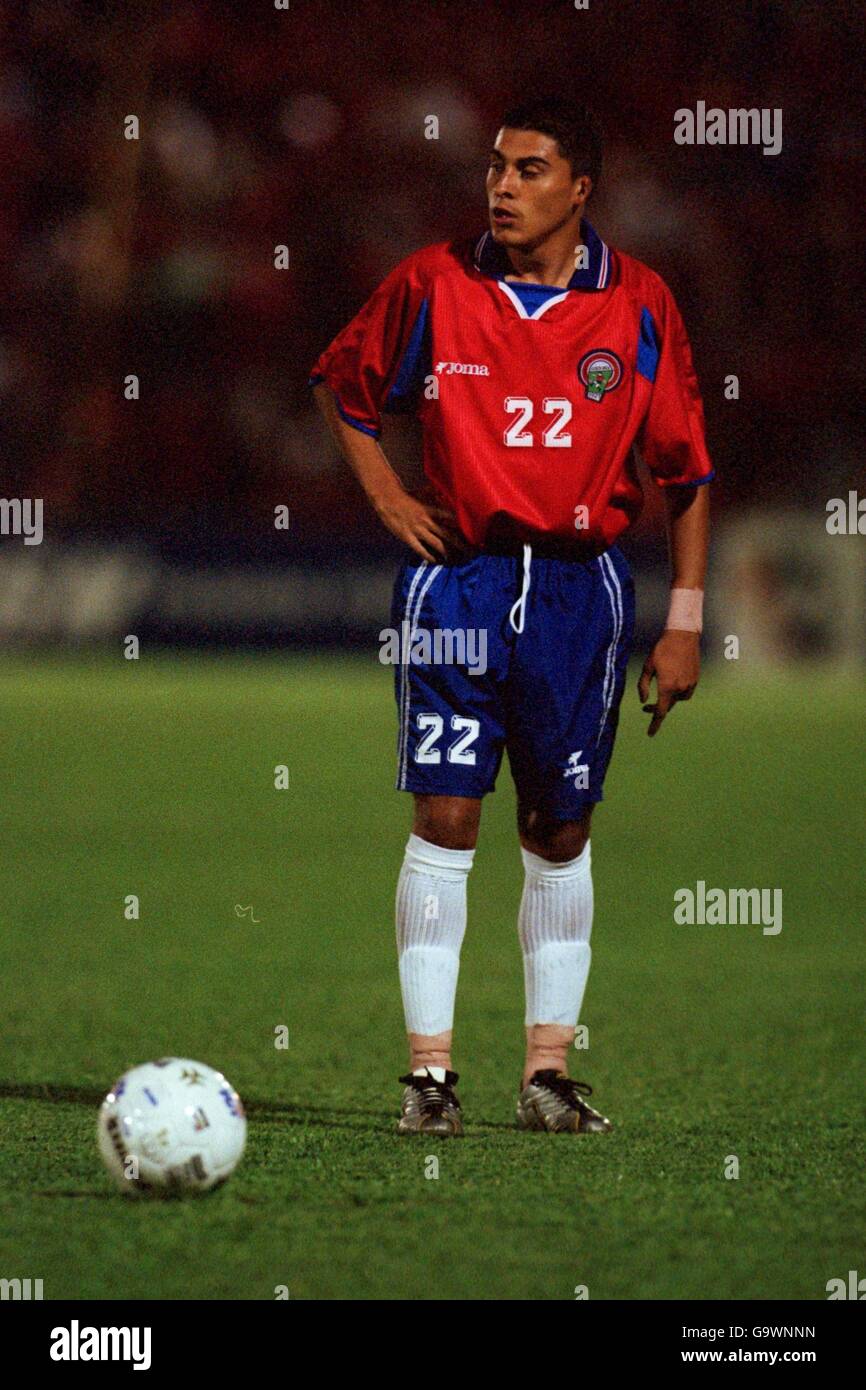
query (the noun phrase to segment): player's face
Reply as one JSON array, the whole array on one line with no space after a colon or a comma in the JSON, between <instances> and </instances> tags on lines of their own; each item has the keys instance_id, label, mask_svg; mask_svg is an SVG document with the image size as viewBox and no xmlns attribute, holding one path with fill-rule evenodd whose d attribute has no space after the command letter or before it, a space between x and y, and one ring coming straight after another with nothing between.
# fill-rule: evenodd
<instances>
[{"instance_id":1,"label":"player's face","mask_svg":"<svg viewBox=\"0 0 866 1390\"><path fill-rule=\"evenodd\" d=\"M586 174L574 179L569 161L563 157L555 139L540 132L505 128L498 132L491 155L486 183L491 230L495 241L507 246L529 249L539 244L579 213L591 187L591 181Z\"/></svg>"}]
</instances>

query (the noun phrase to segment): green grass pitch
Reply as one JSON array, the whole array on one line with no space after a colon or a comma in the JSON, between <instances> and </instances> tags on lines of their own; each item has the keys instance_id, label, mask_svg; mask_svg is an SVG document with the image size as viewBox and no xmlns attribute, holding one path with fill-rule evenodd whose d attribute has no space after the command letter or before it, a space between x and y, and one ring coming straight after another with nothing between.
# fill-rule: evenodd
<instances>
[{"instance_id":1,"label":"green grass pitch","mask_svg":"<svg viewBox=\"0 0 866 1390\"><path fill-rule=\"evenodd\" d=\"M272 1298L280 1285L295 1299L570 1299L585 1285L591 1298L825 1298L827 1281L863 1264L862 1228L863 702L855 683L804 670L759 685L733 669L710 671L692 704L675 711L657 740L648 740L631 676L606 795L594 824L595 955L584 1012L591 1047L574 1055L573 1073L590 1081L615 1133L581 1138L517 1133L512 1122L522 1049L522 972L515 923L522 878L508 769L486 805L471 884L454 1053L468 1133L463 1142L404 1141L393 1134L405 1057L393 930L393 890L408 826L410 799L392 791L396 724L390 673L373 660L285 657L144 657L140 661L7 658L0 668L4 752L0 873L0 972L4 986L0 1076L0 1277L43 1278L45 1298ZM246 1157L228 1186L196 1202L139 1203L114 1194L94 1147L99 1097L125 1067L169 1053L199 1058L223 1069L246 1101L250 1123ZM672 895L702 879L710 886L782 888L785 921L778 937L757 926L676 926ZM140 896L140 922L124 920L124 897ZM275 765L289 766L290 789L274 789ZM739 1158L739 1179L724 1178L727 1156ZM273 1046L277 1026L288 1027L288 1049ZM252 905L257 922L236 916L235 905Z\"/></svg>"}]
</instances>

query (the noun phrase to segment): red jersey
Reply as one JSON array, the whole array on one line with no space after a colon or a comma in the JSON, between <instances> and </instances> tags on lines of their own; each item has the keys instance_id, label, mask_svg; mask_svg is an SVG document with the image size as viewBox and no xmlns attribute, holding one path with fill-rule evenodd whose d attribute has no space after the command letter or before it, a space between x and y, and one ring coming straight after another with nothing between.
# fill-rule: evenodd
<instances>
[{"instance_id":1,"label":"red jersey","mask_svg":"<svg viewBox=\"0 0 866 1390\"><path fill-rule=\"evenodd\" d=\"M670 290L657 274L634 258L608 247L584 220L585 261L565 289L507 281L511 263L487 232L478 241L438 243L415 252L398 265L314 364L310 383L324 382L334 393L343 420L378 438L383 412L413 410L423 426L425 474L471 544L482 547L501 534L579 539L605 549L636 519L643 501L634 458L635 444L658 485L697 485L714 476L705 443L703 408L684 325Z\"/></svg>"}]
</instances>

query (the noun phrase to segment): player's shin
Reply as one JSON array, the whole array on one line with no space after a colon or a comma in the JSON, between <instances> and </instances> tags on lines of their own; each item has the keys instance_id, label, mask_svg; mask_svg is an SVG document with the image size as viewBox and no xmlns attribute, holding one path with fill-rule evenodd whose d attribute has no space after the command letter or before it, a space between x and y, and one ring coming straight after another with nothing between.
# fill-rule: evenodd
<instances>
[{"instance_id":1,"label":"player's shin","mask_svg":"<svg viewBox=\"0 0 866 1390\"><path fill-rule=\"evenodd\" d=\"M466 885L475 850L453 850L434 845L411 833L398 883L396 903L396 928L400 979L407 1033L410 1041L411 1070L415 1071L428 1066L451 1070L450 1046L461 948L466 926Z\"/></svg>"},{"instance_id":2,"label":"player's shin","mask_svg":"<svg viewBox=\"0 0 866 1390\"><path fill-rule=\"evenodd\" d=\"M524 1085L536 1071L550 1069L565 1073L568 1050L572 1044L586 986L591 960L590 938L593 910L590 846L589 841L580 855L565 863L553 863L522 849L525 879L518 924L524 963L527 1051L523 1080Z\"/></svg>"}]
</instances>

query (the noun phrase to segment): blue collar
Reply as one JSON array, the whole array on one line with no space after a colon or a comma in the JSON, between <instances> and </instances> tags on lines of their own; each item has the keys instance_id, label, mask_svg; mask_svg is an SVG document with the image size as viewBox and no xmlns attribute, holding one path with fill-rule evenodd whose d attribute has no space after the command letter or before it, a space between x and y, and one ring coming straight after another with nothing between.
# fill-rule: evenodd
<instances>
[{"instance_id":1,"label":"blue collar","mask_svg":"<svg viewBox=\"0 0 866 1390\"><path fill-rule=\"evenodd\" d=\"M575 270L569 281L567 289L592 290L604 289L608 286L611 273L611 256L609 248L585 219L581 219L580 234L588 252L588 267ZM492 234L488 231L481 236L475 247L474 262L477 269L484 274L500 280L513 271L505 250L494 241Z\"/></svg>"}]
</instances>

